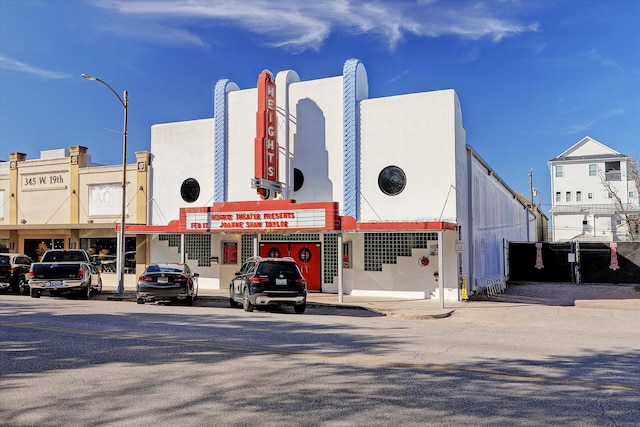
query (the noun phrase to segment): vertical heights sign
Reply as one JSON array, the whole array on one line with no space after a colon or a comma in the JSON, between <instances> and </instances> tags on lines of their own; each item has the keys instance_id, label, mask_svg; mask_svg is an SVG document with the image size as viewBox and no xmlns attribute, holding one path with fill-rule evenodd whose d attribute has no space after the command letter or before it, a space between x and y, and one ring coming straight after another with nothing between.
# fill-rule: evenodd
<instances>
[{"instance_id":1,"label":"vertical heights sign","mask_svg":"<svg viewBox=\"0 0 640 427\"><path fill-rule=\"evenodd\" d=\"M276 87L272 73L265 69L259 76L257 85L258 93L257 129L255 141L255 177L252 181L252 187L256 189L262 199L272 199L282 190L281 185L278 181L278 159L279 155L277 137L276 92Z\"/></svg>"}]
</instances>

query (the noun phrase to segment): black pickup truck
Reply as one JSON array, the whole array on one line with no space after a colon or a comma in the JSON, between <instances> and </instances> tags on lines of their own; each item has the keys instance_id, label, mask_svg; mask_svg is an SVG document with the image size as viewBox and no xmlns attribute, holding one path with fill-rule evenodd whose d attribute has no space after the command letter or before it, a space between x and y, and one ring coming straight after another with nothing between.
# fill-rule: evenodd
<instances>
[{"instance_id":1,"label":"black pickup truck","mask_svg":"<svg viewBox=\"0 0 640 427\"><path fill-rule=\"evenodd\" d=\"M88 299L92 293L98 293L102 291L102 280L96 264L91 261L86 251L80 249L60 250L53 249L44 253L40 262L33 263L29 272L29 284L31 297L36 298L40 297L42 291L49 291L50 296L68 292L75 292Z\"/></svg>"}]
</instances>

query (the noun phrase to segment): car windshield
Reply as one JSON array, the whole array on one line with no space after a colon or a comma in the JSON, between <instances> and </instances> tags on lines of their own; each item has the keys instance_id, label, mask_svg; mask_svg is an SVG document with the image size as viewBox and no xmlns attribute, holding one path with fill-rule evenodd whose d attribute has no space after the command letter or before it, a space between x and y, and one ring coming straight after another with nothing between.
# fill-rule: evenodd
<instances>
[{"instance_id":1,"label":"car windshield","mask_svg":"<svg viewBox=\"0 0 640 427\"><path fill-rule=\"evenodd\" d=\"M298 270L295 263L287 262L273 262L267 261L259 264L256 273L259 275L279 275L292 276L296 277L299 276Z\"/></svg>"},{"instance_id":2,"label":"car windshield","mask_svg":"<svg viewBox=\"0 0 640 427\"><path fill-rule=\"evenodd\" d=\"M9 257L7 256L0 256L0 263L7 264L9 263Z\"/></svg>"}]
</instances>

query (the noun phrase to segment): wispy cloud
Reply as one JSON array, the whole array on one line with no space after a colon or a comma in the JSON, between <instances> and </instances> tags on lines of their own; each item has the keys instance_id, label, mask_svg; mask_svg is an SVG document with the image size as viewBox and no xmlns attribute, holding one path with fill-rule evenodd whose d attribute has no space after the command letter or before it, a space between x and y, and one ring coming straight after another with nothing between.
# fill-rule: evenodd
<instances>
[{"instance_id":1,"label":"wispy cloud","mask_svg":"<svg viewBox=\"0 0 640 427\"><path fill-rule=\"evenodd\" d=\"M411 68L408 69L397 75L388 81L389 84L394 82L398 80L407 74L411 71Z\"/></svg>"},{"instance_id":2,"label":"wispy cloud","mask_svg":"<svg viewBox=\"0 0 640 427\"><path fill-rule=\"evenodd\" d=\"M0 69L11 70L33 75L45 79L59 79L70 78L71 76L65 73L47 70L28 64L7 56L0 53Z\"/></svg>"},{"instance_id":3,"label":"wispy cloud","mask_svg":"<svg viewBox=\"0 0 640 427\"><path fill-rule=\"evenodd\" d=\"M577 123L571 126L566 127L560 131L561 134L566 135L582 134L584 133L598 123L607 119L624 114L625 110L621 108L610 110L604 112L598 117L583 121L582 123Z\"/></svg>"},{"instance_id":4,"label":"wispy cloud","mask_svg":"<svg viewBox=\"0 0 640 427\"><path fill-rule=\"evenodd\" d=\"M209 44L196 35L186 30L156 23L137 23L136 25L126 26L115 26L102 29L108 32L134 37L138 39L152 41L166 45L184 45L200 47L209 47Z\"/></svg>"},{"instance_id":5,"label":"wispy cloud","mask_svg":"<svg viewBox=\"0 0 640 427\"><path fill-rule=\"evenodd\" d=\"M595 64L607 67L619 68L618 64L609 57L601 54L596 49L592 49L585 52L568 57L548 60L552 65L560 68L579 67L589 64Z\"/></svg>"},{"instance_id":6,"label":"wispy cloud","mask_svg":"<svg viewBox=\"0 0 640 427\"><path fill-rule=\"evenodd\" d=\"M407 35L426 37L451 36L474 40L487 38L495 42L525 32L538 31L537 23L522 23L513 18L501 17L483 1L454 2L441 0L426 0L415 2L391 0L323 0L307 1L285 0L255 0L242 2L223 0L114 0L97 2L99 6L111 9L126 15L134 15L161 21L166 26L176 27L176 18L189 24L204 25L218 24L233 25L261 36L265 44L294 51L318 50L326 39L334 32L345 32L352 35L372 35L383 41L391 50ZM182 32L185 41L197 42L200 38L184 28L182 23ZM502 15L508 9L507 5L500 5Z\"/></svg>"}]
</instances>

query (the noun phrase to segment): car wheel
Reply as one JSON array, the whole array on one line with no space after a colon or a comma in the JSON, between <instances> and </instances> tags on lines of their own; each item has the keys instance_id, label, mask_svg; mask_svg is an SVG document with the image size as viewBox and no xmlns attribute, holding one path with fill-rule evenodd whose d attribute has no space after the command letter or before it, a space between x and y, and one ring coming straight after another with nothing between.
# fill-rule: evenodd
<instances>
[{"instance_id":1,"label":"car wheel","mask_svg":"<svg viewBox=\"0 0 640 427\"><path fill-rule=\"evenodd\" d=\"M89 299L91 294L91 288L90 284L87 284L86 288L80 291L81 297L84 299Z\"/></svg>"},{"instance_id":2,"label":"car wheel","mask_svg":"<svg viewBox=\"0 0 640 427\"><path fill-rule=\"evenodd\" d=\"M234 308L238 307L238 303L235 300L233 296L233 289L231 286L229 289L229 301L230 307Z\"/></svg>"},{"instance_id":3,"label":"car wheel","mask_svg":"<svg viewBox=\"0 0 640 427\"><path fill-rule=\"evenodd\" d=\"M26 287L27 289L24 279L21 278L18 283L17 292L22 295L24 295L26 292Z\"/></svg>"},{"instance_id":4,"label":"car wheel","mask_svg":"<svg viewBox=\"0 0 640 427\"><path fill-rule=\"evenodd\" d=\"M30 289L30 296L33 298L40 298L40 291L37 289Z\"/></svg>"},{"instance_id":5,"label":"car wheel","mask_svg":"<svg viewBox=\"0 0 640 427\"><path fill-rule=\"evenodd\" d=\"M294 305L294 312L297 314L301 314L305 312L306 308L306 303L302 304L296 305Z\"/></svg>"},{"instance_id":6,"label":"car wheel","mask_svg":"<svg viewBox=\"0 0 640 427\"><path fill-rule=\"evenodd\" d=\"M192 306L193 304L193 297L190 295L185 298L185 304L189 306Z\"/></svg>"},{"instance_id":7,"label":"car wheel","mask_svg":"<svg viewBox=\"0 0 640 427\"><path fill-rule=\"evenodd\" d=\"M244 311L249 312L253 312L254 308L253 304L251 304L249 296L249 292L247 288L245 288L243 294L243 307Z\"/></svg>"},{"instance_id":8,"label":"car wheel","mask_svg":"<svg viewBox=\"0 0 640 427\"><path fill-rule=\"evenodd\" d=\"M30 293L30 289L29 285L25 282L25 283L20 289L20 294L23 295L29 295Z\"/></svg>"},{"instance_id":9,"label":"car wheel","mask_svg":"<svg viewBox=\"0 0 640 427\"><path fill-rule=\"evenodd\" d=\"M140 298L140 297L136 299L136 303L139 304L145 304L145 300L144 298Z\"/></svg>"}]
</instances>

